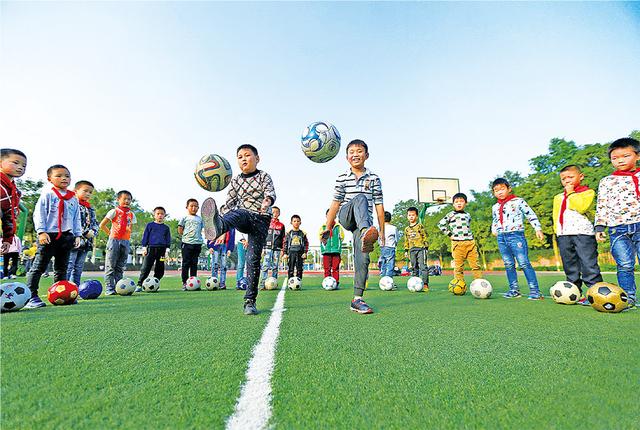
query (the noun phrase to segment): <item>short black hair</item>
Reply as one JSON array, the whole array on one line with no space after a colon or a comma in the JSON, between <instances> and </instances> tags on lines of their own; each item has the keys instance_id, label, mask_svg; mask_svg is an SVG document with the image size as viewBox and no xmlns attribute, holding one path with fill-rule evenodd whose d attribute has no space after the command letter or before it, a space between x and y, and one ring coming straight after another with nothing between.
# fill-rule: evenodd
<instances>
[{"instance_id":1,"label":"short black hair","mask_svg":"<svg viewBox=\"0 0 640 430\"><path fill-rule=\"evenodd\" d=\"M559 173L566 172L564 171L574 170L580 172L578 173L582 173L580 166L573 164L569 164L571 165L567 165L562 168Z\"/></svg>"},{"instance_id":2,"label":"short black hair","mask_svg":"<svg viewBox=\"0 0 640 430\"><path fill-rule=\"evenodd\" d=\"M509 188L510 186L509 182L504 178L499 177L501 178L496 178L492 183L491 189L492 187L492 189L499 185L504 185Z\"/></svg>"},{"instance_id":3,"label":"short black hair","mask_svg":"<svg viewBox=\"0 0 640 430\"><path fill-rule=\"evenodd\" d=\"M199 205L199 203L197 199L193 198L189 198L186 203L186 206L184 207L188 207L190 202L194 202Z\"/></svg>"},{"instance_id":4,"label":"short black hair","mask_svg":"<svg viewBox=\"0 0 640 430\"><path fill-rule=\"evenodd\" d=\"M68 171L69 173L69 169L65 166L60 164L56 164L51 166L47 169L47 177L49 178L53 172L53 170L60 169L64 169Z\"/></svg>"},{"instance_id":5,"label":"short black hair","mask_svg":"<svg viewBox=\"0 0 640 430\"><path fill-rule=\"evenodd\" d=\"M640 154L640 143L638 140L631 138L621 138L616 140L609 145L608 152L610 158L613 150L622 148L626 148L631 147L636 154Z\"/></svg>"},{"instance_id":6,"label":"short black hair","mask_svg":"<svg viewBox=\"0 0 640 430\"><path fill-rule=\"evenodd\" d=\"M369 154L368 153L368 146L363 140L359 139L355 139L350 142L349 143L346 148L346 153L348 153L349 148L352 146L361 146L365 149L365 153Z\"/></svg>"},{"instance_id":7,"label":"short black hair","mask_svg":"<svg viewBox=\"0 0 640 430\"><path fill-rule=\"evenodd\" d=\"M123 195L128 195L131 199L132 197L132 193L127 190L122 190L117 193L117 197L118 199Z\"/></svg>"},{"instance_id":8,"label":"short black hair","mask_svg":"<svg viewBox=\"0 0 640 430\"><path fill-rule=\"evenodd\" d=\"M292 220L297 219L301 221L301 217L299 215L295 214L291 216L291 221L294 221Z\"/></svg>"},{"instance_id":9,"label":"short black hair","mask_svg":"<svg viewBox=\"0 0 640 430\"><path fill-rule=\"evenodd\" d=\"M408 208L407 209L407 213L411 212L415 212L417 216L418 214L418 209L416 207L412 206Z\"/></svg>"},{"instance_id":10,"label":"short black hair","mask_svg":"<svg viewBox=\"0 0 640 430\"><path fill-rule=\"evenodd\" d=\"M250 144L241 144L237 149L236 153L243 149L247 149L251 150L254 154L254 155L259 156L258 151L256 147Z\"/></svg>"},{"instance_id":11,"label":"short black hair","mask_svg":"<svg viewBox=\"0 0 640 430\"><path fill-rule=\"evenodd\" d=\"M0 151L0 159L4 159L10 156L11 155L18 155L24 157L25 159L27 158L25 154L21 151L16 149L8 148L2 148Z\"/></svg>"},{"instance_id":12,"label":"short black hair","mask_svg":"<svg viewBox=\"0 0 640 430\"><path fill-rule=\"evenodd\" d=\"M452 202L455 202L456 199L462 199L466 202L464 203L468 202L468 199L466 194L460 192L455 194L454 195L452 198Z\"/></svg>"},{"instance_id":13,"label":"short black hair","mask_svg":"<svg viewBox=\"0 0 640 430\"><path fill-rule=\"evenodd\" d=\"M86 180L80 180L76 182L74 186L74 189L77 189L84 185L85 186L89 186L95 189L95 187L90 181Z\"/></svg>"},{"instance_id":14,"label":"short black hair","mask_svg":"<svg viewBox=\"0 0 640 430\"><path fill-rule=\"evenodd\" d=\"M271 210L276 209L279 211L280 211L280 208L277 206L272 206L271 208L273 209Z\"/></svg>"},{"instance_id":15,"label":"short black hair","mask_svg":"<svg viewBox=\"0 0 640 430\"><path fill-rule=\"evenodd\" d=\"M390 222L391 220L391 213L387 211L385 211L384 214L384 221L386 222Z\"/></svg>"},{"instance_id":16,"label":"short black hair","mask_svg":"<svg viewBox=\"0 0 640 430\"><path fill-rule=\"evenodd\" d=\"M161 206L158 206L154 208L153 210L154 214L156 212L154 211L161 210L166 214L166 212L165 208Z\"/></svg>"}]
</instances>

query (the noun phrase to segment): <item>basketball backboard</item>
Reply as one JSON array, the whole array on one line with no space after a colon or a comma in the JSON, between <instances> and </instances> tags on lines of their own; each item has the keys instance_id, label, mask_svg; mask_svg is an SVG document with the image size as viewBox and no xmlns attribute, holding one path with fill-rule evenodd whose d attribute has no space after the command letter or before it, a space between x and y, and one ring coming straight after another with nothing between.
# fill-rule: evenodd
<instances>
[{"instance_id":1,"label":"basketball backboard","mask_svg":"<svg viewBox=\"0 0 640 430\"><path fill-rule=\"evenodd\" d=\"M453 178L439 178L417 177L418 201L420 203L438 204L447 203L451 203L451 197L460 191L459 183L459 179Z\"/></svg>"}]
</instances>

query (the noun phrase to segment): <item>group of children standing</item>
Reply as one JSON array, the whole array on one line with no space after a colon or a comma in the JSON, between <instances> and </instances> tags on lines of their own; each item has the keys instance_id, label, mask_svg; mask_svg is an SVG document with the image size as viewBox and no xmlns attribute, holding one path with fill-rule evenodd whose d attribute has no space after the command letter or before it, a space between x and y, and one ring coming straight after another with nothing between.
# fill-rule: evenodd
<instances>
[{"instance_id":1,"label":"group of children standing","mask_svg":"<svg viewBox=\"0 0 640 430\"><path fill-rule=\"evenodd\" d=\"M297 214L291 217L292 229L287 232L279 219L279 209L274 206L276 195L271 176L256 168L260 158L254 145L241 145L236 152L241 174L232 179L226 203L220 209L212 198L206 199L198 216L199 204L194 198L187 201L187 215L179 221L178 234L182 235L182 280L184 284L189 276L196 276L198 259L205 237L214 259L213 275L220 273L221 287L225 288L226 267L225 260L233 249L235 229L240 233L238 277L246 286L244 314L257 314L255 303L260 283L260 259L264 255L261 286L270 269L276 278L279 259L286 255L289 263L288 276L302 277L302 265L308 250L308 238L300 228L301 220ZM618 283L628 294L630 310L636 305L635 262L640 252L640 169L636 168L640 155L640 142L630 138L615 140L609 147L609 156L616 172L600 180L594 224L586 215L595 198L595 192L582 184L584 177L578 165L565 166L559 174L564 191L554 197L553 223L567 279L579 287L592 285L602 280L597 260L597 241L606 241L605 230L609 229L612 256L616 259ZM38 238L38 249L26 279L33 296L26 308L45 306L38 296L39 279L54 257L54 281L68 279L79 284L85 258L99 229L108 235L105 270L106 295L115 294L115 284L122 278L130 248L131 229L137 218L130 209L132 194L124 190L117 194L117 207L109 211L99 226L89 201L94 189L90 181L76 181L73 192L68 189L71 183L69 170L64 165L53 165L46 172L51 187L43 191L34 209L34 223ZM338 281L343 227L354 234L354 296L349 309L362 314L374 312L362 298L368 277L369 255L376 241L381 244L382 276L392 276L398 235L389 213L385 212L380 178L364 166L369 156L367 143L354 139L346 147L346 158L351 168L336 178L333 199L320 232L325 276L332 276ZM517 262L529 283L529 300L544 299L528 256L528 246L524 234L524 219L531 224L540 240L545 239L538 218L524 200L514 195L507 179L499 178L492 183L492 191L497 200L492 209L492 227L505 266L509 287L504 298L521 297L515 268ZM471 228L471 218L465 211L467 196L459 192L453 198L453 209L440 220L438 227L451 238L455 277L462 280L464 262L468 261L476 279L481 277L477 248ZM24 174L27 162L26 154L14 149L2 149L1 166L2 254L8 251L15 235L20 194L13 181ZM142 241L144 260L138 285L146 278L154 265L154 276L159 279L164 275L164 262L172 235L164 222L165 208L155 207L153 222L146 225ZM405 257L410 258L414 276L420 276L428 285L427 237L416 207L407 209L409 225L404 232ZM373 227L374 212L380 229Z\"/></svg>"}]
</instances>

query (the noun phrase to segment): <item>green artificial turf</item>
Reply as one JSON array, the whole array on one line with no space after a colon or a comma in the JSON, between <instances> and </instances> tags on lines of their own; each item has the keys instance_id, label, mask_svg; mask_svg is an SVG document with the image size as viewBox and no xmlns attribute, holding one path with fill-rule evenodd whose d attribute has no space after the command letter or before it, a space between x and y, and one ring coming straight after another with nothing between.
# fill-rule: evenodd
<instances>
[{"instance_id":1,"label":"green artificial turf","mask_svg":"<svg viewBox=\"0 0 640 430\"><path fill-rule=\"evenodd\" d=\"M551 299L540 302L498 297L507 288L504 276L486 276L494 284L494 297L489 300L453 296L445 290L449 277L432 277L430 293L409 293L405 287L407 278L398 277L399 291L378 291L376 277L372 277L365 299L377 311L371 316L349 312L352 278L341 278L341 291L322 291L320 277L305 277L302 291L287 291L273 378L273 427L278 428L608 428L636 428L640 411L637 400L640 386L640 311L603 315L588 307L555 305ZM265 326L278 291L259 292L257 317L242 316L242 291L181 292L178 278L165 278L158 293L140 293L130 297L104 297L74 305L3 314L1 318L1 428L50 428L222 428L236 402L252 350ZM560 276L539 276L545 292ZM50 281L41 284L44 293Z\"/></svg>"},{"instance_id":2,"label":"green artificial turf","mask_svg":"<svg viewBox=\"0 0 640 430\"><path fill-rule=\"evenodd\" d=\"M1 315L1 428L6 429L32 429L61 428L86 429L117 428L221 428L233 410L253 347L260 337L276 296L261 294L257 304L262 313L253 319L242 314L242 293L234 290L181 292L179 278L165 278L158 293L139 293L129 297L105 296L70 306L51 306ZM45 298L50 281L41 283L41 297Z\"/></svg>"}]
</instances>

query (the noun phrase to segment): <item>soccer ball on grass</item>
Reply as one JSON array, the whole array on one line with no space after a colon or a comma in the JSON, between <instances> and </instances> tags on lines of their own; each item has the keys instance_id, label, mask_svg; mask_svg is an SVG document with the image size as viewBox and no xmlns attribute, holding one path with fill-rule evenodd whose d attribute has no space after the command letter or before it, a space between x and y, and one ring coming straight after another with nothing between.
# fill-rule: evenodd
<instances>
[{"instance_id":1,"label":"soccer ball on grass","mask_svg":"<svg viewBox=\"0 0 640 430\"><path fill-rule=\"evenodd\" d=\"M491 297L492 291L492 285L487 280L483 279L476 279L471 282L469 289L471 293L475 298L482 299L487 299Z\"/></svg>"},{"instance_id":2,"label":"soccer ball on grass","mask_svg":"<svg viewBox=\"0 0 640 430\"><path fill-rule=\"evenodd\" d=\"M559 281L554 284L550 289L550 294L553 299L555 303L571 305L576 303L580 298L580 291L578 287L574 284L570 282L564 281Z\"/></svg>"},{"instance_id":3,"label":"soccer ball on grass","mask_svg":"<svg viewBox=\"0 0 640 430\"><path fill-rule=\"evenodd\" d=\"M409 279L407 283L407 289L412 292L418 292L423 291L424 287L424 283L420 277L414 276Z\"/></svg>"},{"instance_id":4,"label":"soccer ball on grass","mask_svg":"<svg viewBox=\"0 0 640 430\"><path fill-rule=\"evenodd\" d=\"M296 277L292 277L288 279L288 288L291 290L300 290L301 288L301 282L300 278Z\"/></svg>"},{"instance_id":5,"label":"soccer ball on grass","mask_svg":"<svg viewBox=\"0 0 640 430\"><path fill-rule=\"evenodd\" d=\"M27 288L25 284L17 282L0 285L0 312L10 312L17 311L24 307L31 297L31 291Z\"/></svg>"},{"instance_id":6,"label":"soccer ball on grass","mask_svg":"<svg viewBox=\"0 0 640 430\"><path fill-rule=\"evenodd\" d=\"M618 286L610 283L602 282L598 282L588 289L587 294L587 299L593 308L600 312L615 313L621 312L623 310L628 307L628 298L626 292Z\"/></svg>"},{"instance_id":7,"label":"soccer ball on grass","mask_svg":"<svg viewBox=\"0 0 640 430\"><path fill-rule=\"evenodd\" d=\"M465 281L455 278L449 282L448 287L449 291L451 292L455 295L461 296L466 294L467 288Z\"/></svg>"},{"instance_id":8,"label":"soccer ball on grass","mask_svg":"<svg viewBox=\"0 0 640 430\"><path fill-rule=\"evenodd\" d=\"M158 278L154 277L148 277L143 281L142 286L144 291L147 292L156 292L158 291L160 286L160 282Z\"/></svg>"},{"instance_id":9,"label":"soccer ball on grass","mask_svg":"<svg viewBox=\"0 0 640 430\"><path fill-rule=\"evenodd\" d=\"M136 284L132 279L128 278L121 278L116 284L115 289L117 294L124 296L132 295L136 288Z\"/></svg>"},{"instance_id":10,"label":"soccer ball on grass","mask_svg":"<svg viewBox=\"0 0 640 430\"><path fill-rule=\"evenodd\" d=\"M383 276L379 281L379 286L380 290L385 291L390 291L396 288L395 285L393 278L389 276Z\"/></svg>"},{"instance_id":11,"label":"soccer ball on grass","mask_svg":"<svg viewBox=\"0 0 640 430\"><path fill-rule=\"evenodd\" d=\"M325 290L336 290L337 288L337 281L332 276L328 276L323 279L322 284L322 288Z\"/></svg>"}]
</instances>

